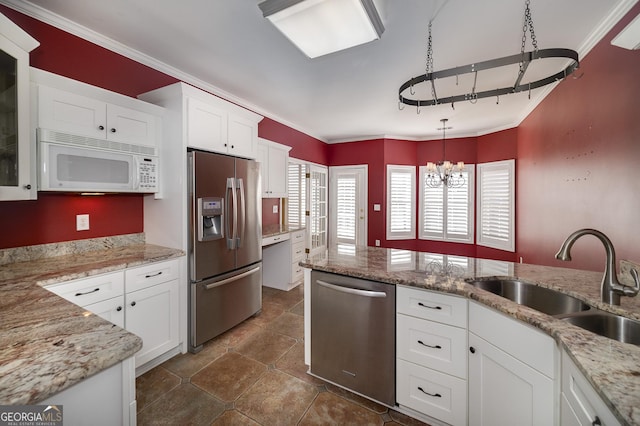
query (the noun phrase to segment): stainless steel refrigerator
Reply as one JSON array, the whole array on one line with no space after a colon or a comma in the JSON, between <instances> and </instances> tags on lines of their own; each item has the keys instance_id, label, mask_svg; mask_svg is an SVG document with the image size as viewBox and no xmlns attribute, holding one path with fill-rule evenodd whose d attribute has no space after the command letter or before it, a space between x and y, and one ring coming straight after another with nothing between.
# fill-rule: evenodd
<instances>
[{"instance_id":1,"label":"stainless steel refrigerator","mask_svg":"<svg viewBox=\"0 0 640 426\"><path fill-rule=\"evenodd\" d=\"M189 151L188 155L189 169L190 221L189 267L190 277L189 350L197 353L202 347L203 343L230 329L261 310L262 262L261 189L259 164L255 161L201 151Z\"/></svg>"}]
</instances>

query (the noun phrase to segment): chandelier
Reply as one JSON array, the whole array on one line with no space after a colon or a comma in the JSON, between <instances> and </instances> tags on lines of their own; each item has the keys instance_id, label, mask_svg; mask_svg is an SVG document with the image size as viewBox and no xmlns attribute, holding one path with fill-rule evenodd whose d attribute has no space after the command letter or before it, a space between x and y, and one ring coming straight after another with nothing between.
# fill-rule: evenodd
<instances>
[{"instance_id":1,"label":"chandelier","mask_svg":"<svg viewBox=\"0 0 640 426\"><path fill-rule=\"evenodd\" d=\"M398 106L401 111L405 105L415 106L419 115L421 106L430 106L444 104L450 104L455 110L454 103L461 101L469 101L475 104L479 98L496 97L498 103L501 95L523 92L528 92L530 98L532 90L561 80L573 73L579 66L578 53L573 50L561 48L539 49L529 6L531 0L526 0L525 7L522 40L520 53L500 58L434 72L433 67L433 50L431 30L433 19L429 21L426 68L425 73L408 80L400 86ZM518 72L511 86L476 92L478 77L478 72L507 66L519 63ZM523 83L526 71L532 61L545 58L562 58L571 60L569 64L562 70L545 78L534 81ZM459 75L474 73L473 79L474 83L470 91L460 94L438 98L436 88L436 79L451 78L456 77L456 87ZM431 93L431 99L417 99L415 87L424 82ZM534 51L525 52L525 47L527 36L527 31L529 31Z\"/></svg>"},{"instance_id":2,"label":"chandelier","mask_svg":"<svg viewBox=\"0 0 640 426\"><path fill-rule=\"evenodd\" d=\"M431 188L436 188L443 184L450 188L457 188L462 186L466 183L462 172L464 169L464 162L460 161L455 164L446 160L444 160L438 163L428 162L427 164L426 185ZM447 118L439 120L442 122L442 128L437 129L443 131L442 146L443 144L443 158L446 158L446 147L445 140L446 130L452 127L445 127L448 120Z\"/></svg>"}]
</instances>

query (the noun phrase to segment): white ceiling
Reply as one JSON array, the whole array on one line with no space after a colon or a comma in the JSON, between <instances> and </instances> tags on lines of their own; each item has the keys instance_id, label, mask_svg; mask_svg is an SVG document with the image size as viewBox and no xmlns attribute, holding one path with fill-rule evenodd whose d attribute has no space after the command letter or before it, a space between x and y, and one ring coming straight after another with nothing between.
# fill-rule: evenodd
<instances>
[{"instance_id":1,"label":"white ceiling","mask_svg":"<svg viewBox=\"0 0 640 426\"><path fill-rule=\"evenodd\" d=\"M436 139L441 136L440 119L449 118L447 136L474 136L516 126L548 92L551 86L533 91L529 100L527 93L482 100L473 105L468 102L422 108L419 115L414 107L398 108L398 87L407 80L425 72L427 24L439 9L432 28L435 71L520 53L524 0L374 0L386 28L380 40L315 59L308 59L262 16L256 0L118 0L98 1L76 0L0 0L4 4L54 24L229 99L327 142L333 142L383 136L410 139ZM559 47L577 50L582 57L638 0L531 0L530 8L540 49ZM472 90L472 75L460 76L461 93ZM542 59L544 66L552 65L555 74L564 64ZM480 72L478 86L488 81ZM516 79L512 68L508 75L509 82ZM441 87L438 97L448 95Z\"/></svg>"}]
</instances>

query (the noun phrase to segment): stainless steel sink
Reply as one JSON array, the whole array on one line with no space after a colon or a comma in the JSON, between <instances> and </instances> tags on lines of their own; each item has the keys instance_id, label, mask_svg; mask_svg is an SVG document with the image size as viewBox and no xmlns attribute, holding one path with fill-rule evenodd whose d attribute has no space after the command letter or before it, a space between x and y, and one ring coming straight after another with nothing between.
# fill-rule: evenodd
<instances>
[{"instance_id":1,"label":"stainless steel sink","mask_svg":"<svg viewBox=\"0 0 640 426\"><path fill-rule=\"evenodd\" d=\"M574 315L563 318L563 320L599 335L625 343L640 345L640 321L636 321L628 318L602 311L594 311Z\"/></svg>"},{"instance_id":2,"label":"stainless steel sink","mask_svg":"<svg viewBox=\"0 0 640 426\"><path fill-rule=\"evenodd\" d=\"M470 284L476 287L490 292L541 312L551 315L564 315L589 310L590 306L576 298L554 290L528 283L516 280L479 280L469 281Z\"/></svg>"}]
</instances>

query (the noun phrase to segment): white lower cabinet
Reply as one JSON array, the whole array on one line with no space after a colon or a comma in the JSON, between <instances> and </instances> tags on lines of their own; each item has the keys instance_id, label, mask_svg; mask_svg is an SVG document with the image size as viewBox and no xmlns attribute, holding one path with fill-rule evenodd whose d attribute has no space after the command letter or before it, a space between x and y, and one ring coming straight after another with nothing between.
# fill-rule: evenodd
<instances>
[{"instance_id":1,"label":"white lower cabinet","mask_svg":"<svg viewBox=\"0 0 640 426\"><path fill-rule=\"evenodd\" d=\"M562 390L561 405L560 409L561 413L561 426L568 426L597 425L604 426L619 426L620 422L615 417L596 392L579 370L567 353L563 351L562 356Z\"/></svg>"},{"instance_id":2,"label":"white lower cabinet","mask_svg":"<svg viewBox=\"0 0 640 426\"><path fill-rule=\"evenodd\" d=\"M143 341L143 347L135 356L135 368L139 367L177 347L180 341L179 334L179 261L174 259L96 276L47 286L47 290L51 291L79 306L141 337Z\"/></svg>"},{"instance_id":3,"label":"white lower cabinet","mask_svg":"<svg viewBox=\"0 0 640 426\"><path fill-rule=\"evenodd\" d=\"M466 425L467 418L467 302L464 298L398 286L396 294L397 307L396 328L397 351L396 374L396 399L401 409L406 408L425 416L425 420L430 422L434 420L453 425Z\"/></svg>"},{"instance_id":4,"label":"white lower cabinet","mask_svg":"<svg viewBox=\"0 0 640 426\"><path fill-rule=\"evenodd\" d=\"M133 358L128 358L38 403L42 405L52 405L63 406L63 418L64 424L73 425L82 425L109 426L113 425L136 426L135 373Z\"/></svg>"},{"instance_id":5,"label":"white lower cabinet","mask_svg":"<svg viewBox=\"0 0 640 426\"><path fill-rule=\"evenodd\" d=\"M549 336L525 324L471 301L469 308L469 425L480 425L489 426L534 425L545 426L558 424L557 394L555 382L558 352L554 340Z\"/></svg>"},{"instance_id":6,"label":"white lower cabinet","mask_svg":"<svg viewBox=\"0 0 640 426\"><path fill-rule=\"evenodd\" d=\"M179 341L178 336L179 325L178 310L178 283L176 279L168 282L155 285L144 289L126 293L126 329L142 338L144 347L135 355L136 368L176 347Z\"/></svg>"}]
</instances>

